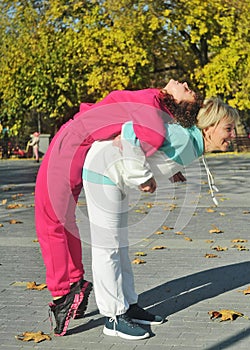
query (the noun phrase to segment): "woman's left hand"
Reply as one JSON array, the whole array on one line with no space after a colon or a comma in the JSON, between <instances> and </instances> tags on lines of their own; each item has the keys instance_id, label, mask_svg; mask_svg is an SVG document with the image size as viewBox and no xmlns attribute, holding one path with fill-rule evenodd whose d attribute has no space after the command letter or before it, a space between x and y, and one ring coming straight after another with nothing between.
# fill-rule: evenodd
<instances>
[{"instance_id":1,"label":"woman's left hand","mask_svg":"<svg viewBox=\"0 0 250 350\"><path fill-rule=\"evenodd\" d=\"M179 172L177 173L168 179L173 183L178 182L185 182L186 180L186 179L181 172Z\"/></svg>"}]
</instances>

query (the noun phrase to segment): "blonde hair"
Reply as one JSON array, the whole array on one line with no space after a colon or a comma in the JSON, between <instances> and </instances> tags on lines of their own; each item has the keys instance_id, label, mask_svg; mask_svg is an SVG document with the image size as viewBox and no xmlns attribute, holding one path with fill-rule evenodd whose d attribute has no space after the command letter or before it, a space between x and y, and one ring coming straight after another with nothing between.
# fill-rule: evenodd
<instances>
[{"instance_id":1,"label":"blonde hair","mask_svg":"<svg viewBox=\"0 0 250 350\"><path fill-rule=\"evenodd\" d=\"M226 118L230 121L228 122L233 122L237 123L239 119L239 115L237 110L226 103L223 102L220 98L216 97L211 97L213 98L206 99L203 104L203 105L200 110L197 117L197 125L201 130L206 128L210 126L217 125L222 119Z\"/></svg>"}]
</instances>

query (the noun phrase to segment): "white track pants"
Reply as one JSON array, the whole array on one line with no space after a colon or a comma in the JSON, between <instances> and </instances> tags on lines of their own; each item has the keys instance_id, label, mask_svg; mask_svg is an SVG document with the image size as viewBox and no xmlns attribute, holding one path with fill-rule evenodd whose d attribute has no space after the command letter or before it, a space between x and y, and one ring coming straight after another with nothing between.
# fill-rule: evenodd
<instances>
[{"instance_id":1,"label":"white track pants","mask_svg":"<svg viewBox=\"0 0 250 350\"><path fill-rule=\"evenodd\" d=\"M130 305L137 302L138 296L135 291L133 274L131 264L128 253L128 228L127 224L128 214L128 199L116 186L108 185L102 185L84 181L84 188L87 202L88 212L90 223L92 251L92 265L94 288L97 305L101 314L108 317L113 317L125 313Z\"/></svg>"}]
</instances>

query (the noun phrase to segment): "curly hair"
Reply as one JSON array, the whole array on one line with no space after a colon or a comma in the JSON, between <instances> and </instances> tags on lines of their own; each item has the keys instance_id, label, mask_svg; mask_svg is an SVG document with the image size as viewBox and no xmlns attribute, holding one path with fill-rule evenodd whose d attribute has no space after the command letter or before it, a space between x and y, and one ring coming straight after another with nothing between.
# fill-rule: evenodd
<instances>
[{"instance_id":1,"label":"curly hair","mask_svg":"<svg viewBox=\"0 0 250 350\"><path fill-rule=\"evenodd\" d=\"M162 89L159 94L159 98L160 104L162 108L169 111L173 115L175 122L179 123L183 128L189 128L197 124L197 116L200 109L203 105L203 101L204 101L203 97L199 94L195 93L194 99L195 98L194 102L182 101L179 103L177 103L173 96L167 93Z\"/></svg>"}]
</instances>

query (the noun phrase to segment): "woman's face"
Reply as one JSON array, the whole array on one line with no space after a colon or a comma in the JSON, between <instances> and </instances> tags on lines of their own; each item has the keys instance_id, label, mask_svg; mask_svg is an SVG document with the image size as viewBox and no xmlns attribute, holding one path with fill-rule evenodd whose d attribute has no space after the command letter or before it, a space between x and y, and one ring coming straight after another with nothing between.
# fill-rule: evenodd
<instances>
[{"instance_id":1,"label":"woman's face","mask_svg":"<svg viewBox=\"0 0 250 350\"><path fill-rule=\"evenodd\" d=\"M235 138L236 137L235 128L235 123L231 121L229 121L229 119L225 117L215 126L211 126L203 130L204 135L205 151L207 152L217 150L223 151L227 151L230 145L231 140Z\"/></svg>"},{"instance_id":2,"label":"woman's face","mask_svg":"<svg viewBox=\"0 0 250 350\"><path fill-rule=\"evenodd\" d=\"M179 83L179 82L172 79L171 79L165 87L164 89L168 94L172 95L177 102L178 103L182 102L180 101L194 102L195 100L195 92L190 89L189 88L187 83L186 82L182 83Z\"/></svg>"}]
</instances>

